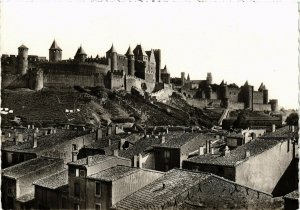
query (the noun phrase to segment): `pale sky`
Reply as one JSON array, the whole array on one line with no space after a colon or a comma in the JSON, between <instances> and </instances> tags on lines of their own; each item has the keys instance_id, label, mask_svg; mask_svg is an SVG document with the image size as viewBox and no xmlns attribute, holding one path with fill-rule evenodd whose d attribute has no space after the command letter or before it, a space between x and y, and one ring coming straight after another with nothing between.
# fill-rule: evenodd
<instances>
[{"instance_id":1,"label":"pale sky","mask_svg":"<svg viewBox=\"0 0 300 210\"><path fill-rule=\"evenodd\" d=\"M166 63L172 77L180 77L180 72L184 71L190 74L191 79L205 79L207 72L211 72L215 83L220 83L223 79L229 83L244 84L246 80L257 89L262 81L269 90L269 99L277 98L280 105L286 108L298 108L298 9L297 4L291 1L287 3L225 3L221 1L205 3L181 2L169 3L128 3L104 3L100 0L96 1L66 1L14 1L2 0L1 7L1 52L9 54L17 54L17 48L24 43L29 49L29 54L48 57L48 50L54 38L63 50L63 59L73 58L77 49L81 45L89 56L104 55L113 42L118 53L125 53L129 45L133 48L141 43L145 50L160 48L162 52L162 68Z\"/></svg>"}]
</instances>

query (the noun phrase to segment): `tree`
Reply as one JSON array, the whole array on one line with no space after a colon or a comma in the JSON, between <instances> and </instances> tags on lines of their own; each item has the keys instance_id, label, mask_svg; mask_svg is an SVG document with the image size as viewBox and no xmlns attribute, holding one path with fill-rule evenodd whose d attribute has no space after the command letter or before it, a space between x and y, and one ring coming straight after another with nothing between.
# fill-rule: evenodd
<instances>
[{"instance_id":1,"label":"tree","mask_svg":"<svg viewBox=\"0 0 300 210\"><path fill-rule=\"evenodd\" d=\"M286 121L285 121L287 125L292 126L292 125L297 126L298 124L299 118L298 113L291 113L286 119Z\"/></svg>"}]
</instances>

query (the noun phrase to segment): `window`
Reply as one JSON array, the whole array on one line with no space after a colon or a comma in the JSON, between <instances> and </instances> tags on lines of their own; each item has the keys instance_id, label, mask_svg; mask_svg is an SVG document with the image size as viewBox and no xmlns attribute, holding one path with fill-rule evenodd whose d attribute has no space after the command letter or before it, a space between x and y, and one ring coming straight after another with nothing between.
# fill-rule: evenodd
<instances>
[{"instance_id":1,"label":"window","mask_svg":"<svg viewBox=\"0 0 300 210\"><path fill-rule=\"evenodd\" d=\"M75 169L76 173L75 171L76 177L79 177L79 169Z\"/></svg>"},{"instance_id":2,"label":"window","mask_svg":"<svg viewBox=\"0 0 300 210\"><path fill-rule=\"evenodd\" d=\"M96 204L95 207L96 210L101 210L101 204Z\"/></svg>"},{"instance_id":3,"label":"window","mask_svg":"<svg viewBox=\"0 0 300 210\"><path fill-rule=\"evenodd\" d=\"M84 170L80 170L80 177L85 177L85 171Z\"/></svg>"},{"instance_id":4,"label":"window","mask_svg":"<svg viewBox=\"0 0 300 210\"><path fill-rule=\"evenodd\" d=\"M77 149L77 145L76 144L72 144L72 151L76 151Z\"/></svg>"},{"instance_id":5,"label":"window","mask_svg":"<svg viewBox=\"0 0 300 210\"><path fill-rule=\"evenodd\" d=\"M170 156L170 151L166 150L164 152L164 159L166 163L169 162Z\"/></svg>"},{"instance_id":6,"label":"window","mask_svg":"<svg viewBox=\"0 0 300 210\"><path fill-rule=\"evenodd\" d=\"M78 183L74 183L74 196L76 197L80 197L80 184Z\"/></svg>"},{"instance_id":7,"label":"window","mask_svg":"<svg viewBox=\"0 0 300 210\"><path fill-rule=\"evenodd\" d=\"M101 196L101 186L100 182L96 182L96 188L95 193L97 196Z\"/></svg>"}]
</instances>

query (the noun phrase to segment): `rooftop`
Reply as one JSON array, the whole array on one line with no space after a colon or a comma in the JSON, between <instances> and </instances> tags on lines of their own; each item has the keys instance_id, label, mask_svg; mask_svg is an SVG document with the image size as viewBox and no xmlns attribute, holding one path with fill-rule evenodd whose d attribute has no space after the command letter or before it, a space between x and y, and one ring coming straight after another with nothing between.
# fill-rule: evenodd
<instances>
[{"instance_id":1,"label":"rooftop","mask_svg":"<svg viewBox=\"0 0 300 210\"><path fill-rule=\"evenodd\" d=\"M16 199L18 201L24 203L29 202L27 201L32 201L34 198L34 192L32 191L33 192L24 195Z\"/></svg>"},{"instance_id":2,"label":"rooftop","mask_svg":"<svg viewBox=\"0 0 300 210\"><path fill-rule=\"evenodd\" d=\"M66 142L73 139L74 138L87 134L87 132L86 131L72 130L57 130L57 133L46 135L48 136L43 136L37 137L37 147L33 149L33 141L31 137L29 141L21 143L18 143L18 145L8 146L5 149L5 151L22 152L35 153L39 153L45 151L52 148L52 147Z\"/></svg>"},{"instance_id":3,"label":"rooftop","mask_svg":"<svg viewBox=\"0 0 300 210\"><path fill-rule=\"evenodd\" d=\"M198 173L176 169L172 169L163 176L134 193L130 195L116 204L118 208L125 209L145 209L156 206L161 206L165 204L177 196L183 193L191 187L205 179L206 179L211 175L204 173Z\"/></svg>"},{"instance_id":4,"label":"rooftop","mask_svg":"<svg viewBox=\"0 0 300 210\"><path fill-rule=\"evenodd\" d=\"M218 204L233 204L238 203L243 204L257 201L261 201L265 202L266 198L272 198L271 194L260 191L244 186L238 184L234 182L215 175L204 172L195 172L179 169L172 169L163 176L122 200L116 204L117 209L161 209L164 205L168 204L180 205L176 209L180 209L181 203L202 203L203 207L208 206L218 206ZM186 209L191 209L189 205ZM257 193L261 193L259 197ZM271 202L267 200L266 202Z\"/></svg>"},{"instance_id":5,"label":"rooftop","mask_svg":"<svg viewBox=\"0 0 300 210\"><path fill-rule=\"evenodd\" d=\"M264 137L268 138L270 137L275 138L273 137L279 138L294 137L298 136L298 132L299 130L298 126L295 126L294 132L291 131L289 127L290 126L286 126L278 129L274 132L267 133L260 138L266 138Z\"/></svg>"},{"instance_id":6,"label":"rooftop","mask_svg":"<svg viewBox=\"0 0 300 210\"><path fill-rule=\"evenodd\" d=\"M293 191L289 193L283 197L284 199L297 200L299 199L299 194L298 190L294 190L296 191Z\"/></svg>"},{"instance_id":7,"label":"rooftop","mask_svg":"<svg viewBox=\"0 0 300 210\"><path fill-rule=\"evenodd\" d=\"M28 174L32 173L36 173L36 171L42 168L47 167L51 167L51 165L55 164L60 161L63 161L59 159L57 159L44 157L40 157L38 158L32 159L19 164L13 166L2 170L2 175L13 179L17 179Z\"/></svg>"},{"instance_id":8,"label":"rooftop","mask_svg":"<svg viewBox=\"0 0 300 210\"><path fill-rule=\"evenodd\" d=\"M34 182L32 183L35 185L40 186L46 188L52 189L56 189L63 186L68 184L68 170L62 170L64 171L60 171L54 174L41 179Z\"/></svg>"},{"instance_id":9,"label":"rooftop","mask_svg":"<svg viewBox=\"0 0 300 210\"><path fill-rule=\"evenodd\" d=\"M50 48L51 49L56 49L61 51L61 49L58 45L55 40L54 40Z\"/></svg>"},{"instance_id":10,"label":"rooftop","mask_svg":"<svg viewBox=\"0 0 300 210\"><path fill-rule=\"evenodd\" d=\"M170 140L166 139L166 142L160 145L156 145L156 147L162 147L175 148L179 148L186 144L188 142L194 139L198 139L199 141L203 141L203 144L205 144L205 141L208 140L216 140L211 135L200 133L181 133L181 134L171 139Z\"/></svg>"},{"instance_id":11,"label":"rooftop","mask_svg":"<svg viewBox=\"0 0 300 210\"><path fill-rule=\"evenodd\" d=\"M279 140L269 139L270 140L264 139L256 139L240 146L235 149L230 151L230 155L226 157L222 155L207 154L193 157L185 161L189 162L203 164L221 165L228 166L235 166L241 162L246 160L247 159L245 155L246 151L250 151L250 155L253 156L257 155L273 147L279 143L281 142Z\"/></svg>"},{"instance_id":12,"label":"rooftop","mask_svg":"<svg viewBox=\"0 0 300 210\"><path fill-rule=\"evenodd\" d=\"M69 162L68 165L83 166L92 166L98 164L102 162L109 161L116 159L123 159L125 158L114 156L99 155L95 155L93 156L89 156L85 158L83 158L73 162Z\"/></svg>"},{"instance_id":13,"label":"rooftop","mask_svg":"<svg viewBox=\"0 0 300 210\"><path fill-rule=\"evenodd\" d=\"M127 176L140 170L142 169L136 168L131 167L118 165L118 166L113 167L88 176L88 178L100 180L107 181L114 181L126 176Z\"/></svg>"}]
</instances>

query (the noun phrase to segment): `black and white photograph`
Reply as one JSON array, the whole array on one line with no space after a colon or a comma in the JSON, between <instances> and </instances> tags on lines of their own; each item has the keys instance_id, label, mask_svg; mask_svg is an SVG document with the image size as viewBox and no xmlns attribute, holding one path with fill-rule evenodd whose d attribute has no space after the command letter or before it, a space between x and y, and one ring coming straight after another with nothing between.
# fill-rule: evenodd
<instances>
[{"instance_id":1,"label":"black and white photograph","mask_svg":"<svg viewBox=\"0 0 300 210\"><path fill-rule=\"evenodd\" d=\"M1 210L55 210L62 209L85 210L232 210L295 210L299 208L298 178L299 148L299 60L300 4L295 1L266 0L47 0L0 0L1 106Z\"/></svg>"}]
</instances>

